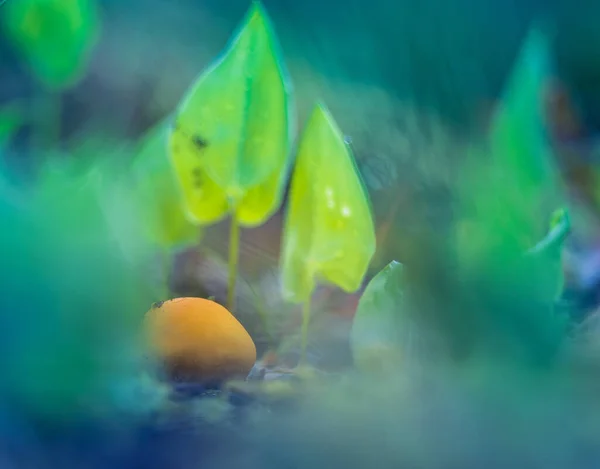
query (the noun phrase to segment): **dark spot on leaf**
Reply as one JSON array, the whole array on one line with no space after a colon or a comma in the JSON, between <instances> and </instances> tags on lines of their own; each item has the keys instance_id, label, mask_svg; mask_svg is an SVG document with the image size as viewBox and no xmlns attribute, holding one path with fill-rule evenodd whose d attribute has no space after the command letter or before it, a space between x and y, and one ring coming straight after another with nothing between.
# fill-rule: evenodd
<instances>
[{"instance_id":1,"label":"dark spot on leaf","mask_svg":"<svg viewBox=\"0 0 600 469\"><path fill-rule=\"evenodd\" d=\"M193 168L192 173L193 183L196 188L200 188L203 185L204 181L204 176L203 172L201 168Z\"/></svg>"},{"instance_id":2,"label":"dark spot on leaf","mask_svg":"<svg viewBox=\"0 0 600 469\"><path fill-rule=\"evenodd\" d=\"M196 135L195 135L193 136L192 137L192 142L198 149L203 150L208 146L208 142L200 136Z\"/></svg>"}]
</instances>

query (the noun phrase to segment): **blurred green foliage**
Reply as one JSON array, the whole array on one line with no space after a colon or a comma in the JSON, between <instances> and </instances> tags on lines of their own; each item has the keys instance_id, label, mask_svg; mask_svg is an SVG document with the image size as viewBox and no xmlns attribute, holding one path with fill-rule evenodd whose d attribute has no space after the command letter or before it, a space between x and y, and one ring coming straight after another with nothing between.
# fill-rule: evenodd
<instances>
[{"instance_id":1,"label":"blurred green foliage","mask_svg":"<svg viewBox=\"0 0 600 469\"><path fill-rule=\"evenodd\" d=\"M353 322L350 338L352 353L356 366L364 372L377 371L390 372L403 363L403 352L411 349L409 344L411 331L407 324L402 324L402 318L406 311L403 295L404 291L403 270L403 265L393 260L370 281L360 299Z\"/></svg>"},{"instance_id":2,"label":"blurred green foliage","mask_svg":"<svg viewBox=\"0 0 600 469\"><path fill-rule=\"evenodd\" d=\"M560 179L553 161L542 111L542 94L550 72L547 38L542 31L534 29L525 42L484 142L476 142L455 183L459 203L456 208L453 237L446 241L433 233L429 246L435 250L433 258L421 247L400 277L388 265L369 285L357 312L352 338L353 347L364 357L371 351L376 357L394 346L404 354L407 360L433 353L438 359L484 357L514 363L553 365L566 338L568 318L558 311L555 303L563 285L562 254L564 242L570 231L568 211L556 208L565 205ZM411 351L415 340L428 344L416 354ZM390 309L394 309L396 318L385 313ZM424 265L419 266L420 255Z\"/></svg>"},{"instance_id":3,"label":"blurred green foliage","mask_svg":"<svg viewBox=\"0 0 600 469\"><path fill-rule=\"evenodd\" d=\"M132 180L132 190L139 199L140 214L147 223L147 234L160 247L167 249L185 247L199 242L201 229L191 221L176 178L167 149L170 122L161 122L144 136L139 145L138 152L131 166Z\"/></svg>"},{"instance_id":4,"label":"blurred green foliage","mask_svg":"<svg viewBox=\"0 0 600 469\"><path fill-rule=\"evenodd\" d=\"M10 228L1 232L0 253L3 260L0 272L3 293L0 322L4 331L0 361L3 372L0 378L2 394L38 418L50 418L57 421L86 417L115 407L116 401L113 387L135 375L139 369L140 346L137 338L141 316L153 299L152 288L144 274L146 267L143 258L123 249L131 245L126 238L138 246L138 253L147 252L148 246L144 250L145 238L135 208L119 189L115 175L108 164L75 165L49 161L42 170L34 186L24 186L14 182L8 171L3 170L0 203L1 218Z\"/></svg>"},{"instance_id":5,"label":"blurred green foliage","mask_svg":"<svg viewBox=\"0 0 600 469\"><path fill-rule=\"evenodd\" d=\"M566 318L554 312L557 286L562 283L562 269L560 264L563 236L556 246L557 254L553 255L549 250L538 256L525 255L544 236L551 221L551 213L566 202L552 155L543 112L543 93L551 71L547 33L534 28L526 39L516 62L494 119L483 153L477 153L461 183L463 218L471 220L473 229L459 243L459 263L468 285L478 292L472 304L481 315L477 321L497 337L484 339L491 344L503 335L515 347L535 356L555 356L565 338ZM471 257L473 245L479 250L475 257ZM481 332L482 339L489 334Z\"/></svg>"},{"instance_id":6,"label":"blurred green foliage","mask_svg":"<svg viewBox=\"0 0 600 469\"><path fill-rule=\"evenodd\" d=\"M97 6L94 0L14 0L6 3L2 10L2 19L5 32L30 66L37 78L46 86L52 89L62 89L70 87L78 81L86 71L92 48L95 44L99 34L99 19Z\"/></svg>"}]
</instances>

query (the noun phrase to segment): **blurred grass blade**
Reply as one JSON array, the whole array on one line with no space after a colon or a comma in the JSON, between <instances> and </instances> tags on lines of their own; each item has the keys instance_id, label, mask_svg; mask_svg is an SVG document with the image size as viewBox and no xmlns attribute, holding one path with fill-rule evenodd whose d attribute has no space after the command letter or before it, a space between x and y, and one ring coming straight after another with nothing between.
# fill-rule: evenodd
<instances>
[{"instance_id":1,"label":"blurred grass blade","mask_svg":"<svg viewBox=\"0 0 600 469\"><path fill-rule=\"evenodd\" d=\"M543 110L543 92L551 73L549 49L546 37L539 30L533 30L527 38L507 83L502 100L494 117L486 148L474 152L470 167L466 169L468 175L462 185L464 207L474 209L479 232L471 235L484 239L488 248L504 250L518 256L530 248L544 235L551 210L561 204L561 189L557 172L552 159L551 148L546 129Z\"/></svg>"},{"instance_id":2,"label":"blurred grass blade","mask_svg":"<svg viewBox=\"0 0 600 469\"><path fill-rule=\"evenodd\" d=\"M550 141L544 116L544 93L551 77L550 48L546 36L534 29L529 35L513 71L498 113L495 118L490 138L493 157L498 159L506 170L505 174L513 188L520 196L510 208L518 217L518 221L524 228L529 228L533 236L539 237L540 221L545 227L548 214L561 202L558 175L553 161Z\"/></svg>"},{"instance_id":3,"label":"blurred grass blade","mask_svg":"<svg viewBox=\"0 0 600 469\"><path fill-rule=\"evenodd\" d=\"M317 280L323 280L335 284L349 293L359 288L375 250L375 239L374 226L367 193L360 176L350 149L328 110L322 106L316 106L301 137L292 181L289 205L285 226L282 264L284 293L292 301L301 302L309 300Z\"/></svg>"},{"instance_id":4,"label":"blurred grass blade","mask_svg":"<svg viewBox=\"0 0 600 469\"><path fill-rule=\"evenodd\" d=\"M549 190L549 186L556 182L554 169L551 163L551 151L544 117L543 94L547 86L551 71L549 45L545 36L539 30L533 30L529 35L518 58L508 82L497 113L494 117L489 138L493 155L505 167L512 184L526 195L531 191L536 193L543 189Z\"/></svg>"},{"instance_id":5,"label":"blurred grass blade","mask_svg":"<svg viewBox=\"0 0 600 469\"><path fill-rule=\"evenodd\" d=\"M203 74L192 87L177 111L170 140L170 149L173 163L191 213L200 223L214 222L239 206L237 217L240 224L258 225L279 205L282 180L286 173L289 150L291 125L288 107L290 90L279 54L275 36L263 7L256 1L248 13L239 31L222 57Z\"/></svg>"}]
</instances>

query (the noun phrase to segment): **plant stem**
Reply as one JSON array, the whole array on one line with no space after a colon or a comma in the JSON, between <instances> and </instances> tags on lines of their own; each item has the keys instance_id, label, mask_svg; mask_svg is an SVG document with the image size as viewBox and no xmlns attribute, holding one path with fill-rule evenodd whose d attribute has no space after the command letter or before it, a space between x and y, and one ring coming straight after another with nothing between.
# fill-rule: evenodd
<instances>
[{"instance_id":1,"label":"plant stem","mask_svg":"<svg viewBox=\"0 0 600 469\"><path fill-rule=\"evenodd\" d=\"M228 292L227 307L232 314L234 313L237 275L240 245L240 228L235 211L231 217L230 224L229 247L229 269Z\"/></svg>"},{"instance_id":2,"label":"plant stem","mask_svg":"<svg viewBox=\"0 0 600 469\"><path fill-rule=\"evenodd\" d=\"M34 105L34 115L35 121L34 136L36 149L41 152L54 151L60 142L62 103L62 97L60 93L43 90L36 98Z\"/></svg>"},{"instance_id":3,"label":"plant stem","mask_svg":"<svg viewBox=\"0 0 600 469\"><path fill-rule=\"evenodd\" d=\"M255 299L255 304L260 321L261 320L269 348L274 348L274 343L273 334L271 333L271 329L269 321L269 317L267 313L261 297L251 283L247 281L246 282L252 293Z\"/></svg>"},{"instance_id":4,"label":"plant stem","mask_svg":"<svg viewBox=\"0 0 600 469\"><path fill-rule=\"evenodd\" d=\"M308 329L310 321L311 311L311 300L310 298L304 302L302 312L302 317L301 340L301 352L299 364L304 365L306 362L306 355L308 343Z\"/></svg>"}]
</instances>

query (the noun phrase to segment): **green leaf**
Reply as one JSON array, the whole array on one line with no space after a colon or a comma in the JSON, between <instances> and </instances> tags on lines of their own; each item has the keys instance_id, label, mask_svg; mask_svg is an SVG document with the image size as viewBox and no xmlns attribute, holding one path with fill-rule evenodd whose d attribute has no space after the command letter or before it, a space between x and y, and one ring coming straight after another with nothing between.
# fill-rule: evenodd
<instances>
[{"instance_id":1,"label":"green leaf","mask_svg":"<svg viewBox=\"0 0 600 469\"><path fill-rule=\"evenodd\" d=\"M240 29L220 59L202 74L190 90L178 109L170 139L170 151L178 179L182 187L190 212L199 223L212 223L227 215L232 209L236 210L239 223L243 225L258 225L279 207L282 187L287 171L292 124L289 111L290 89L285 71L279 56L276 38L263 7L256 1L248 13Z\"/></svg>"},{"instance_id":2,"label":"green leaf","mask_svg":"<svg viewBox=\"0 0 600 469\"><path fill-rule=\"evenodd\" d=\"M550 52L546 37L537 30L533 30L528 37L509 78L488 138L488 156L481 153L474 155L473 166L470 170L470 176L463 185L465 203L474 208L485 237L516 252L523 252L539 239L543 232L549 211L560 202L561 190L556 169L554 165L544 119L542 95L550 74Z\"/></svg>"},{"instance_id":3,"label":"green leaf","mask_svg":"<svg viewBox=\"0 0 600 469\"><path fill-rule=\"evenodd\" d=\"M511 179L511 183L515 184L523 191L537 191L554 182L554 173L550 155L551 153L544 116L543 96L550 74L550 52L546 37L539 30L533 30L528 37L520 54L508 82L498 111L494 118L490 136L491 149L495 158L499 159Z\"/></svg>"},{"instance_id":4,"label":"green leaf","mask_svg":"<svg viewBox=\"0 0 600 469\"><path fill-rule=\"evenodd\" d=\"M14 0L6 3L2 9L5 31L16 47L25 57L33 71L44 84L52 88L63 89L75 84L81 77L87 66L92 48L95 44L98 36L99 20L95 2L91 0Z\"/></svg>"},{"instance_id":5,"label":"green leaf","mask_svg":"<svg viewBox=\"0 0 600 469\"><path fill-rule=\"evenodd\" d=\"M387 363L397 365L400 358L401 333L399 319L400 311L403 306L404 295L403 286L403 265L393 260L370 281L360 299L354 319L350 336L350 344L355 364L360 368L365 370L376 369Z\"/></svg>"},{"instance_id":6,"label":"green leaf","mask_svg":"<svg viewBox=\"0 0 600 469\"><path fill-rule=\"evenodd\" d=\"M244 226L249 227L259 226L269 218L280 206L284 187L289 175L289 171L291 167L291 161L288 157L283 163L281 167L275 171L262 183L249 189L244 195L236 207L236 216L239 223Z\"/></svg>"},{"instance_id":7,"label":"green leaf","mask_svg":"<svg viewBox=\"0 0 600 469\"><path fill-rule=\"evenodd\" d=\"M303 302L309 299L317 280L324 280L334 284L348 292L356 291L360 286L375 250L375 231L368 196L351 152L335 122L324 106L317 106L310 117L300 141L295 168L292 177L290 198L284 233L283 262L283 290L291 301Z\"/></svg>"},{"instance_id":8,"label":"green leaf","mask_svg":"<svg viewBox=\"0 0 600 469\"><path fill-rule=\"evenodd\" d=\"M132 168L134 183L134 190L140 213L144 219L147 236L161 247L170 248L194 244L199 241L200 233L200 228L190 220L186 212L185 203L176 179L167 151L168 123L161 123L149 132L142 141Z\"/></svg>"}]
</instances>

